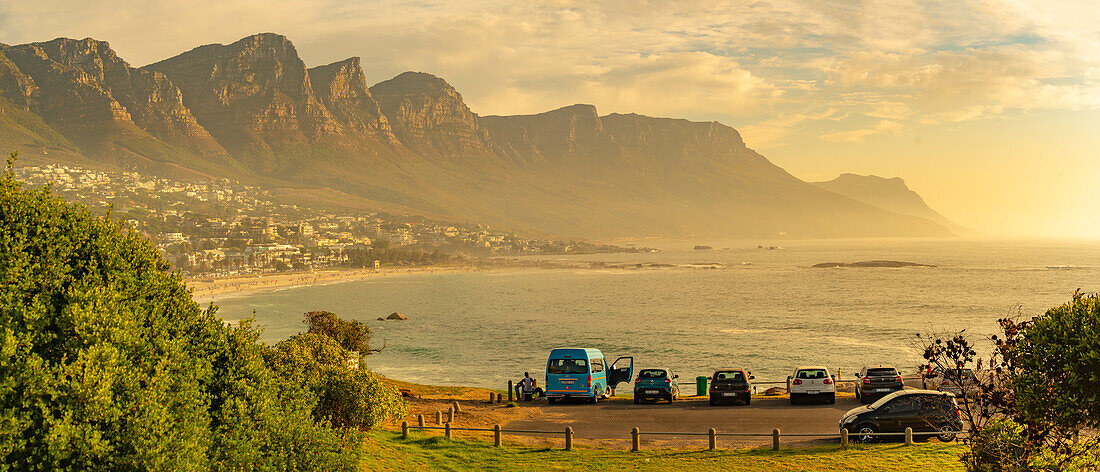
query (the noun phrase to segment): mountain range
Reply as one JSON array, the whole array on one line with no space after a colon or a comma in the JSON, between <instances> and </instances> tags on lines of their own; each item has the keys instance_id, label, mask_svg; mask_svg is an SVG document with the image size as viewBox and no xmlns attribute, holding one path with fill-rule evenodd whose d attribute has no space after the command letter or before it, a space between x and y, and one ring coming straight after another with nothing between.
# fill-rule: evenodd
<instances>
[{"instance_id":1,"label":"mountain range","mask_svg":"<svg viewBox=\"0 0 1100 472\"><path fill-rule=\"evenodd\" d=\"M459 92L440 77L411 71L370 86L357 57L308 69L287 37L263 32L226 45L209 44L143 67L133 68L102 41L61 38L39 43L0 46L0 147L22 152L21 164L62 163L140 171L180 178L233 178L271 188L291 199L326 205L405 211L455 220L486 223L551 235L590 238L645 236L761 237L782 234L798 237L950 236L956 227L922 202L897 203L898 187L865 185L860 192L848 183L871 178L845 175L833 182L812 184L798 179L746 146L737 130L722 124L624 114L600 115L593 106L580 104L528 116L480 116L469 109Z\"/></svg>"}]
</instances>

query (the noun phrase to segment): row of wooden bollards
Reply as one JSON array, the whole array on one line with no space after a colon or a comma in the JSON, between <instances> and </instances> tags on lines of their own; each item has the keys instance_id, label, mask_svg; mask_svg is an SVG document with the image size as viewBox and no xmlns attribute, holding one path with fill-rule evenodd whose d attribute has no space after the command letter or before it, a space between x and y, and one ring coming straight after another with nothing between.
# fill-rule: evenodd
<instances>
[{"instance_id":1,"label":"row of wooden bollards","mask_svg":"<svg viewBox=\"0 0 1100 472\"><path fill-rule=\"evenodd\" d=\"M636 452L640 450L640 439L641 433L638 427L634 427L631 432L632 436L632 444L631 451ZM780 450L781 432L779 428L775 428L772 433L772 450L776 451ZM718 434L715 428L711 428L708 432L709 441L708 442L709 450L715 450L717 447L717 438ZM840 434L840 447L843 449L849 447L849 432L846 428L842 428ZM906 447L914 445L912 428L907 427L904 433Z\"/></svg>"},{"instance_id":2,"label":"row of wooden bollards","mask_svg":"<svg viewBox=\"0 0 1100 472\"><path fill-rule=\"evenodd\" d=\"M502 433L504 432L499 424L495 424L491 430L494 434L494 446L498 447L502 447ZM572 427L566 427L564 432L565 436L565 450L569 451L573 450L573 431ZM410 426L407 421L403 421L401 427L401 439L408 439ZM449 440L452 439L452 431L451 422L444 423L444 437ZM419 425L422 429L424 427L423 420L423 415L418 415ZM481 429L468 429L466 430L484 431L488 431Z\"/></svg>"}]
</instances>

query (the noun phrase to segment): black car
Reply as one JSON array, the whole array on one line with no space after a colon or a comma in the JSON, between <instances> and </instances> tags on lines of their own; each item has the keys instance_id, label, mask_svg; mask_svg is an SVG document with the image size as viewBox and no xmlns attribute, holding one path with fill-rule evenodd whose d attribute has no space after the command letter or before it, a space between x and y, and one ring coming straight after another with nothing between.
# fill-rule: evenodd
<instances>
[{"instance_id":1,"label":"black car","mask_svg":"<svg viewBox=\"0 0 1100 472\"><path fill-rule=\"evenodd\" d=\"M850 434L854 434L856 439L863 442L870 442L876 440L875 433L901 433L908 427L915 432L938 432L937 437L944 442L953 440L956 432L961 430L963 425L953 394L929 390L907 390L891 393L870 405L858 407L847 412L840 420L840 428L847 428Z\"/></svg>"},{"instance_id":2,"label":"black car","mask_svg":"<svg viewBox=\"0 0 1100 472\"><path fill-rule=\"evenodd\" d=\"M880 366L865 366L857 375L858 381L855 393L858 400L862 403L870 403L893 392L903 390L903 385L902 378L897 369L892 366L878 365Z\"/></svg>"},{"instance_id":3,"label":"black car","mask_svg":"<svg viewBox=\"0 0 1100 472\"><path fill-rule=\"evenodd\" d=\"M752 389L751 380L755 378L750 373L742 370L721 370L715 372L711 377L711 384L709 390L709 397L710 405L714 406L720 403L725 403L735 401L740 401L747 405L751 404L751 393Z\"/></svg>"}]
</instances>

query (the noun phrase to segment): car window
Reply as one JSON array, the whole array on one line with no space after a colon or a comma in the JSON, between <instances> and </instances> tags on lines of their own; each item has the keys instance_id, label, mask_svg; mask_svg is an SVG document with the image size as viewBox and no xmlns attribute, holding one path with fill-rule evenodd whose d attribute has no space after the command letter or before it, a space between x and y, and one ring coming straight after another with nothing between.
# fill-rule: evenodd
<instances>
[{"instance_id":1,"label":"car window","mask_svg":"<svg viewBox=\"0 0 1100 472\"><path fill-rule=\"evenodd\" d=\"M930 415L946 415L953 412L955 405L950 398L942 395L914 395L917 409L923 414Z\"/></svg>"},{"instance_id":2,"label":"car window","mask_svg":"<svg viewBox=\"0 0 1100 472\"><path fill-rule=\"evenodd\" d=\"M604 361L601 359L593 359L591 363L591 371L595 373L604 372Z\"/></svg>"},{"instance_id":3,"label":"car window","mask_svg":"<svg viewBox=\"0 0 1100 472\"><path fill-rule=\"evenodd\" d=\"M914 411L918 409L918 405L919 403L915 395L907 395L896 398L887 404L891 411L897 412L908 411Z\"/></svg>"},{"instance_id":4,"label":"car window","mask_svg":"<svg viewBox=\"0 0 1100 472\"><path fill-rule=\"evenodd\" d=\"M807 369L798 371L796 378L801 379L822 379L827 378L827 372L823 369Z\"/></svg>"},{"instance_id":5,"label":"car window","mask_svg":"<svg viewBox=\"0 0 1100 472\"><path fill-rule=\"evenodd\" d=\"M551 359L547 368L547 374L579 374L588 373L588 362L584 359Z\"/></svg>"},{"instance_id":6,"label":"car window","mask_svg":"<svg viewBox=\"0 0 1100 472\"><path fill-rule=\"evenodd\" d=\"M868 370L866 376L897 376L897 371L893 368L875 368Z\"/></svg>"},{"instance_id":7,"label":"car window","mask_svg":"<svg viewBox=\"0 0 1100 472\"><path fill-rule=\"evenodd\" d=\"M714 377L715 380L726 381L744 381L744 374L741 372L718 372Z\"/></svg>"},{"instance_id":8,"label":"car window","mask_svg":"<svg viewBox=\"0 0 1100 472\"><path fill-rule=\"evenodd\" d=\"M877 409L885 405L890 402L897 397L902 396L900 392L896 392L888 395L876 401L870 405L870 408Z\"/></svg>"},{"instance_id":9,"label":"car window","mask_svg":"<svg viewBox=\"0 0 1100 472\"><path fill-rule=\"evenodd\" d=\"M666 371L661 369L645 369L640 372L639 377L645 379L661 379L666 377Z\"/></svg>"}]
</instances>

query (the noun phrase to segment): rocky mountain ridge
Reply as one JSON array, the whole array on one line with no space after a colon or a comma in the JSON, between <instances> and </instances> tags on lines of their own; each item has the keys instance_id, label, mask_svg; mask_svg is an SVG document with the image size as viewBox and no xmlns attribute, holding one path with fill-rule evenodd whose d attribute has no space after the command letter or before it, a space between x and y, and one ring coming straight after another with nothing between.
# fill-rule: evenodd
<instances>
[{"instance_id":1,"label":"rocky mountain ridge","mask_svg":"<svg viewBox=\"0 0 1100 472\"><path fill-rule=\"evenodd\" d=\"M460 93L443 79L423 72L407 72L369 87L358 57L308 69L287 37L263 32L226 45L208 44L140 68L129 67L104 41L62 39L0 48L0 145L25 151L31 161L80 159L118 168L184 173L200 178L226 176L289 188L311 189L343 195L331 203L397 207L463 221L484 222L548 234L584 237L663 236L771 236L781 233L801 237L889 236L947 236L951 231L925 217L895 212L801 181L746 146L737 130L721 124L623 114L600 115L592 105L571 105L544 113L518 116L479 116L466 105Z\"/></svg>"}]
</instances>

